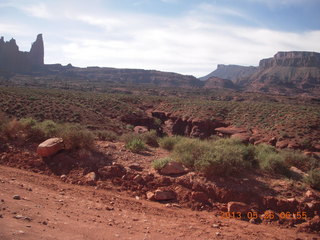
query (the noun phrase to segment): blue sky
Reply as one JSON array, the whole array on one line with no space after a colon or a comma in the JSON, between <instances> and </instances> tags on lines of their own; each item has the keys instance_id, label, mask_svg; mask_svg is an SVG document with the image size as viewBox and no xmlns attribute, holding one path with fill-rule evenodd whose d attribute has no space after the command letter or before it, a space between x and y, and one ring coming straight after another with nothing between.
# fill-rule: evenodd
<instances>
[{"instance_id":1,"label":"blue sky","mask_svg":"<svg viewBox=\"0 0 320 240\"><path fill-rule=\"evenodd\" d=\"M21 50L28 51L37 34L43 33L45 44L45 63L59 63L66 64L71 63L76 66L99 66L125 68L135 68L152 69L189 74L199 77L207 74L215 69L218 64L258 65L260 59L273 56L277 51L313 51L320 52L320 0L162 0L28 0L1 0L0 5L0 34L7 40L15 38Z\"/></svg>"}]
</instances>

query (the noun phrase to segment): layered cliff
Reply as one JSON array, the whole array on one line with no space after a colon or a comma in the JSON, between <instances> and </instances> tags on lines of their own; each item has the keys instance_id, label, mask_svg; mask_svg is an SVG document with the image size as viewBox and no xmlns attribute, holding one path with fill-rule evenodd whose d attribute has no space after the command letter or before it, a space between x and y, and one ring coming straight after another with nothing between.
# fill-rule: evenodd
<instances>
[{"instance_id":1,"label":"layered cliff","mask_svg":"<svg viewBox=\"0 0 320 240\"><path fill-rule=\"evenodd\" d=\"M253 91L260 91L276 93L303 93L305 92L317 94L320 89L320 53L312 52L303 52L293 51L291 52L279 52L271 58L261 60L259 66L258 71L247 79L243 79L241 83L245 88L246 90Z\"/></svg>"},{"instance_id":2,"label":"layered cliff","mask_svg":"<svg viewBox=\"0 0 320 240\"><path fill-rule=\"evenodd\" d=\"M44 46L42 36L40 33L37 37L36 41L32 44L30 52L26 52L20 51L18 46L14 38L9 41L4 41L4 37L1 37L0 42L0 71L13 72L22 72L24 73L43 66L44 64Z\"/></svg>"}]
</instances>

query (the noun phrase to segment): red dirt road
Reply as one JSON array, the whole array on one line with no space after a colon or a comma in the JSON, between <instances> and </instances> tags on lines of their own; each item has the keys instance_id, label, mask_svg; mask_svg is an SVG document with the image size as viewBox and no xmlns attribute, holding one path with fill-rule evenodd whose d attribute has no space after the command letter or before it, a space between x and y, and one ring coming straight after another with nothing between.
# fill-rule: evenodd
<instances>
[{"instance_id":1,"label":"red dirt road","mask_svg":"<svg viewBox=\"0 0 320 240\"><path fill-rule=\"evenodd\" d=\"M0 240L23 239L40 239L44 240L59 239L93 239L97 240L101 239L185 239L288 239L317 239L318 235L302 233L297 233L295 228L287 229L265 224L255 225L244 221L223 219L211 212L199 212L173 207L168 207L164 204L131 198L124 192L119 192L115 190L97 190L93 187L66 184L57 177L41 175L0 165ZM13 199L13 195L18 195L22 198L18 200Z\"/></svg>"}]
</instances>

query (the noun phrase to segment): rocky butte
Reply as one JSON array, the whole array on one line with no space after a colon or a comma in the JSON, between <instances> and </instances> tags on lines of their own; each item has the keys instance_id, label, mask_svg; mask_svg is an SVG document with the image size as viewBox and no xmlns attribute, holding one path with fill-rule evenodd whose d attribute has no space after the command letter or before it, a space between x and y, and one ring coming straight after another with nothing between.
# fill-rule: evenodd
<instances>
[{"instance_id":1,"label":"rocky butte","mask_svg":"<svg viewBox=\"0 0 320 240\"><path fill-rule=\"evenodd\" d=\"M33 70L41 68L44 64L44 46L43 41L42 34L38 34L36 40L31 47L30 52L26 52L20 51L18 46L13 38L9 41L4 41L4 37L1 37L0 42L0 72L15 72L24 73L29 72Z\"/></svg>"}]
</instances>

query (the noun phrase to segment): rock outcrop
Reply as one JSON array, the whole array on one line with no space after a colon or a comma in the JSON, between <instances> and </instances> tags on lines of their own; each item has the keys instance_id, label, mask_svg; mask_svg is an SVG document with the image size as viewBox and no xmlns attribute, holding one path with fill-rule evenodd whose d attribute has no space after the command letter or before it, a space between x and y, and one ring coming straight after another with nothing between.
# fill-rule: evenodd
<instances>
[{"instance_id":1,"label":"rock outcrop","mask_svg":"<svg viewBox=\"0 0 320 240\"><path fill-rule=\"evenodd\" d=\"M235 83L236 82L240 79L249 77L250 76L257 70L257 67L251 66L228 65L220 64L219 64L216 70L205 76L200 78L200 80L204 81L212 77L214 77L231 80L231 81Z\"/></svg>"},{"instance_id":2,"label":"rock outcrop","mask_svg":"<svg viewBox=\"0 0 320 240\"><path fill-rule=\"evenodd\" d=\"M317 96L320 91L320 53L315 52L297 51L291 51L289 52L279 52L274 55L274 57L260 60L259 67L248 67L233 65L219 65L216 70L204 77L199 79L203 81L214 77L231 80L236 86L239 89L251 92L266 92L276 94L289 94L306 93ZM209 82L203 86L205 86L209 86Z\"/></svg>"},{"instance_id":3,"label":"rock outcrop","mask_svg":"<svg viewBox=\"0 0 320 240\"><path fill-rule=\"evenodd\" d=\"M24 52L20 51L18 46L14 38L9 41L4 41L4 37L1 37L0 42L0 72L18 72L25 73L29 72L34 69L41 68L44 64L44 46L42 36L42 34L38 34L36 41L32 45L30 52Z\"/></svg>"},{"instance_id":4,"label":"rock outcrop","mask_svg":"<svg viewBox=\"0 0 320 240\"><path fill-rule=\"evenodd\" d=\"M210 136L216 133L215 129L220 127L224 127L227 125L221 121L215 120L195 118L185 118L176 116L173 114L155 110L152 112L152 116L159 119L163 122L163 132L169 135L178 135L194 137L205 138Z\"/></svg>"},{"instance_id":5,"label":"rock outcrop","mask_svg":"<svg viewBox=\"0 0 320 240\"><path fill-rule=\"evenodd\" d=\"M294 51L292 52L279 52L272 58L264 59L260 61L259 67L258 71L249 78L243 79L240 83L247 91L269 92L279 94L302 93L306 92L316 94L320 92L320 53L312 52L298 52Z\"/></svg>"},{"instance_id":6,"label":"rock outcrop","mask_svg":"<svg viewBox=\"0 0 320 240\"><path fill-rule=\"evenodd\" d=\"M320 53L314 52L293 51L291 52L279 52L272 57L274 58L262 59L259 64L259 68L261 69L269 68L277 66L292 67L320 67Z\"/></svg>"}]
</instances>

